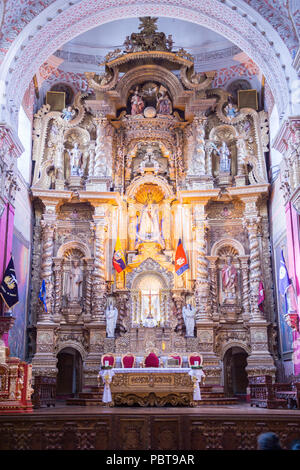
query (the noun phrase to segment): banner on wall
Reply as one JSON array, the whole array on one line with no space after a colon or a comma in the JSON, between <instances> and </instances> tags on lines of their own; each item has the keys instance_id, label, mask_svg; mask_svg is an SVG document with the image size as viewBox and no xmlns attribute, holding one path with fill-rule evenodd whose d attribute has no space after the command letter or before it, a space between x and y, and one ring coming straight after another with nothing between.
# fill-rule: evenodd
<instances>
[{"instance_id":1,"label":"banner on wall","mask_svg":"<svg viewBox=\"0 0 300 470\"><path fill-rule=\"evenodd\" d=\"M13 258L11 257L7 267L4 274L3 279L0 286L0 294L4 302L9 309L11 308L19 302L18 287L18 282L16 276Z\"/></svg>"},{"instance_id":2,"label":"banner on wall","mask_svg":"<svg viewBox=\"0 0 300 470\"><path fill-rule=\"evenodd\" d=\"M175 270L177 275L179 276L189 268L188 260L183 247L181 239L179 239L177 249L175 255Z\"/></svg>"}]
</instances>

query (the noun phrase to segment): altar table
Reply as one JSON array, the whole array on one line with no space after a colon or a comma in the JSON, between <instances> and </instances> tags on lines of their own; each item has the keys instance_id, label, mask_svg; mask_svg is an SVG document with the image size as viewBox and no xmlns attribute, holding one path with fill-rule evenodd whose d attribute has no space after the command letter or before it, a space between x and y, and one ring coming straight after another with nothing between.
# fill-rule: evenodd
<instances>
[{"instance_id":1,"label":"altar table","mask_svg":"<svg viewBox=\"0 0 300 470\"><path fill-rule=\"evenodd\" d=\"M179 368L116 368L100 372L100 374L103 378L105 374L111 393L112 406L128 405L129 406L137 405L144 406L163 406L167 404L174 406L195 406L195 400L201 400L199 384L204 373L201 369ZM105 402L107 400L108 392L105 395Z\"/></svg>"}]
</instances>

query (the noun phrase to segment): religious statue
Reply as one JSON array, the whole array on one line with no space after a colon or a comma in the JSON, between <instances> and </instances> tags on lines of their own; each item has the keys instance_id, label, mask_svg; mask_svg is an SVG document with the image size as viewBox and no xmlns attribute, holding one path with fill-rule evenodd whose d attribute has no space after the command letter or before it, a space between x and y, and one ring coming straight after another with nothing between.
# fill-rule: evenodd
<instances>
[{"instance_id":1,"label":"religious statue","mask_svg":"<svg viewBox=\"0 0 300 470\"><path fill-rule=\"evenodd\" d=\"M182 312L183 317L186 329L186 336L190 337L194 337L195 318L195 314L196 310L191 304L187 304L187 305L183 307Z\"/></svg>"},{"instance_id":2,"label":"religious statue","mask_svg":"<svg viewBox=\"0 0 300 470\"><path fill-rule=\"evenodd\" d=\"M139 170L141 174L144 174L145 170L146 167L154 169L154 173L157 175L160 169L160 166L155 156L151 147L152 146L148 146L144 157L139 166Z\"/></svg>"},{"instance_id":3,"label":"religious statue","mask_svg":"<svg viewBox=\"0 0 300 470\"><path fill-rule=\"evenodd\" d=\"M118 309L111 303L107 306L106 311L106 329L107 337L110 338L114 338L115 334L115 330L117 322L118 314Z\"/></svg>"},{"instance_id":4,"label":"religious statue","mask_svg":"<svg viewBox=\"0 0 300 470\"><path fill-rule=\"evenodd\" d=\"M66 122L73 120L76 114L76 113L71 106L67 106L69 107L63 109L62 114L62 116L63 120L68 121Z\"/></svg>"},{"instance_id":5,"label":"religious statue","mask_svg":"<svg viewBox=\"0 0 300 470\"><path fill-rule=\"evenodd\" d=\"M222 274L222 289L225 296L225 302L229 300L229 301L233 302L236 297L237 276L237 272L236 268L232 265L232 261L231 257L227 257L226 262L227 263L223 266L221 276Z\"/></svg>"},{"instance_id":6,"label":"religious statue","mask_svg":"<svg viewBox=\"0 0 300 470\"><path fill-rule=\"evenodd\" d=\"M82 164L83 162L82 153L80 149L78 147L78 143L76 142L75 141L74 146L72 150L67 149L70 157L70 160L71 176L82 176L83 174Z\"/></svg>"},{"instance_id":7,"label":"religious statue","mask_svg":"<svg viewBox=\"0 0 300 470\"><path fill-rule=\"evenodd\" d=\"M66 292L70 300L77 300L81 299L82 295L83 273L78 261L75 261L71 263L71 268L68 279Z\"/></svg>"},{"instance_id":8,"label":"religious statue","mask_svg":"<svg viewBox=\"0 0 300 470\"><path fill-rule=\"evenodd\" d=\"M170 115L172 112L172 104L170 99L167 93L167 91L164 87L160 87L160 89L158 95L156 107L158 115L159 114L166 115Z\"/></svg>"},{"instance_id":9,"label":"religious statue","mask_svg":"<svg viewBox=\"0 0 300 470\"><path fill-rule=\"evenodd\" d=\"M212 147L220 157L219 168L219 173L230 173L231 166L231 162L230 157L231 153L228 147L227 146L226 142L223 141L221 147L217 148L215 144L212 144Z\"/></svg>"},{"instance_id":10,"label":"religious statue","mask_svg":"<svg viewBox=\"0 0 300 470\"><path fill-rule=\"evenodd\" d=\"M135 116L136 115L142 114L145 106L144 102L141 96L138 91L138 89L137 87L131 99L131 115Z\"/></svg>"},{"instance_id":11,"label":"religious statue","mask_svg":"<svg viewBox=\"0 0 300 470\"><path fill-rule=\"evenodd\" d=\"M135 248L137 248L141 243L146 242L156 242L160 244L163 249L165 245L161 232L159 218L158 209L157 204L153 202L151 193L148 193L147 198L147 202L143 207L139 222L137 229L136 238L136 244Z\"/></svg>"},{"instance_id":12,"label":"religious statue","mask_svg":"<svg viewBox=\"0 0 300 470\"><path fill-rule=\"evenodd\" d=\"M239 113L238 108L235 106L230 102L229 102L227 106L226 106L224 110L226 115L230 120L236 117Z\"/></svg>"}]
</instances>

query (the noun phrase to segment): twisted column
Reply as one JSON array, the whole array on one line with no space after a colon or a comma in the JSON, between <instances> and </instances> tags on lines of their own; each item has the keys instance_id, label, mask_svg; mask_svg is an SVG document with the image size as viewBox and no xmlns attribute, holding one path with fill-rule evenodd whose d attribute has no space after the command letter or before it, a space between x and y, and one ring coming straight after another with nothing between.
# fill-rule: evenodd
<instances>
[{"instance_id":1,"label":"twisted column","mask_svg":"<svg viewBox=\"0 0 300 470\"><path fill-rule=\"evenodd\" d=\"M89 320L91 318L92 300L92 292L93 282L92 275L94 264L94 263L93 259L85 259L87 265L86 270L86 282L85 303L85 320Z\"/></svg>"},{"instance_id":2,"label":"twisted column","mask_svg":"<svg viewBox=\"0 0 300 470\"><path fill-rule=\"evenodd\" d=\"M59 321L60 317L61 300L62 292L62 278L63 272L62 268L63 260L62 258L55 258L54 261L54 265L53 269L54 275L54 314L55 320Z\"/></svg>"},{"instance_id":3,"label":"twisted column","mask_svg":"<svg viewBox=\"0 0 300 470\"><path fill-rule=\"evenodd\" d=\"M93 319L100 321L105 321L105 305L107 290L107 286L105 280L105 249L104 245L106 236L106 231L107 227L105 215L105 209L101 207L96 207L94 216L95 226L95 242L94 259L93 282L93 290L92 311Z\"/></svg>"},{"instance_id":4,"label":"twisted column","mask_svg":"<svg viewBox=\"0 0 300 470\"><path fill-rule=\"evenodd\" d=\"M237 152L237 176L243 176L246 174L245 167L245 161L247 150L246 152L246 147L244 139L242 137L238 137L237 142L236 140Z\"/></svg>"},{"instance_id":5,"label":"twisted column","mask_svg":"<svg viewBox=\"0 0 300 470\"><path fill-rule=\"evenodd\" d=\"M95 153L94 176L95 177L101 177L106 176L107 172L106 164L105 151L105 127L107 123L107 119L105 118L104 114L100 114L100 116L96 118L97 128L96 144Z\"/></svg>"},{"instance_id":6,"label":"twisted column","mask_svg":"<svg viewBox=\"0 0 300 470\"><path fill-rule=\"evenodd\" d=\"M259 321L263 320L262 312L259 310L257 302L258 302L259 284L262 278L261 264L258 237L260 229L260 224L261 218L257 216L256 217L246 218L245 225L247 229L249 238L250 254L249 278L250 280L250 296L251 318L252 321Z\"/></svg>"},{"instance_id":7,"label":"twisted column","mask_svg":"<svg viewBox=\"0 0 300 470\"><path fill-rule=\"evenodd\" d=\"M196 320L209 320L209 307L208 303L209 285L209 275L208 262L206 256L206 237L205 210L204 205L199 205L194 208L194 226L195 234L196 256L196 272L195 295L197 310Z\"/></svg>"},{"instance_id":8,"label":"twisted column","mask_svg":"<svg viewBox=\"0 0 300 470\"><path fill-rule=\"evenodd\" d=\"M211 303L213 315L217 315L218 313L218 272L217 265L218 257L217 257L210 256L206 258L209 260L210 266L209 264L210 274L210 285Z\"/></svg>"},{"instance_id":9,"label":"twisted column","mask_svg":"<svg viewBox=\"0 0 300 470\"><path fill-rule=\"evenodd\" d=\"M196 127L196 152L197 172L197 176L201 176L205 175L205 127L207 119L206 117L195 116L194 120Z\"/></svg>"},{"instance_id":10,"label":"twisted column","mask_svg":"<svg viewBox=\"0 0 300 470\"><path fill-rule=\"evenodd\" d=\"M89 178L94 176L95 157L96 151L96 145L95 141L92 141L89 146L89 159L88 176Z\"/></svg>"},{"instance_id":11,"label":"twisted column","mask_svg":"<svg viewBox=\"0 0 300 470\"><path fill-rule=\"evenodd\" d=\"M49 321L52 315L53 303L53 291L52 272L53 256L54 242L54 238L55 224L42 219L41 223L42 229L42 246L41 277L41 284L43 280L45 280L46 290L46 299L47 311L46 313L43 306L41 306L41 312L39 316L41 321Z\"/></svg>"},{"instance_id":12,"label":"twisted column","mask_svg":"<svg viewBox=\"0 0 300 470\"><path fill-rule=\"evenodd\" d=\"M239 258L241 263L242 283L242 303L245 316L248 317L250 313L249 290L250 292L249 283L249 257L247 256L240 256Z\"/></svg>"}]
</instances>

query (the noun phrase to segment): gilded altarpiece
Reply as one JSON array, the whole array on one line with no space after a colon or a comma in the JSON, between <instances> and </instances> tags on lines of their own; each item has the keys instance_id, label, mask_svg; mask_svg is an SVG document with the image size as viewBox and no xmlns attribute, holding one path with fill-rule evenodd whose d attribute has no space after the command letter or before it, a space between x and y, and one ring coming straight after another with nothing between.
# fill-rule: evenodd
<instances>
[{"instance_id":1,"label":"gilded altarpiece","mask_svg":"<svg viewBox=\"0 0 300 470\"><path fill-rule=\"evenodd\" d=\"M249 108L238 109L225 90L211 88L214 72L195 74L193 58L183 50L174 52L163 34L151 42L154 50L145 47L146 30L135 35L135 41L127 43L125 52L116 51L106 57L104 74L86 73L93 95L76 95L71 111L60 113L45 105L35 114L33 156L35 167L32 189L35 211L31 304L33 326L36 330L36 343L33 347L33 374L56 375L57 354L65 347L72 347L82 355L84 386L95 385L102 353L113 352L119 357L128 351L139 357L154 349L161 357L177 351L185 356L194 351L202 353L207 383L222 383L223 358L227 350L237 346L248 354L247 375L274 374L272 317L273 305L267 210L268 186L264 154L267 150L268 130L266 114ZM190 267L180 276L176 274L175 253L180 238ZM111 262L118 237L125 255L126 269L118 274ZM194 331L188 335L182 310L189 304L194 310ZM265 294L264 313L258 307L258 292L260 280L264 282ZM42 278L46 283L46 309L38 298ZM107 312L118 312L112 332L108 328Z\"/></svg>"}]
</instances>

